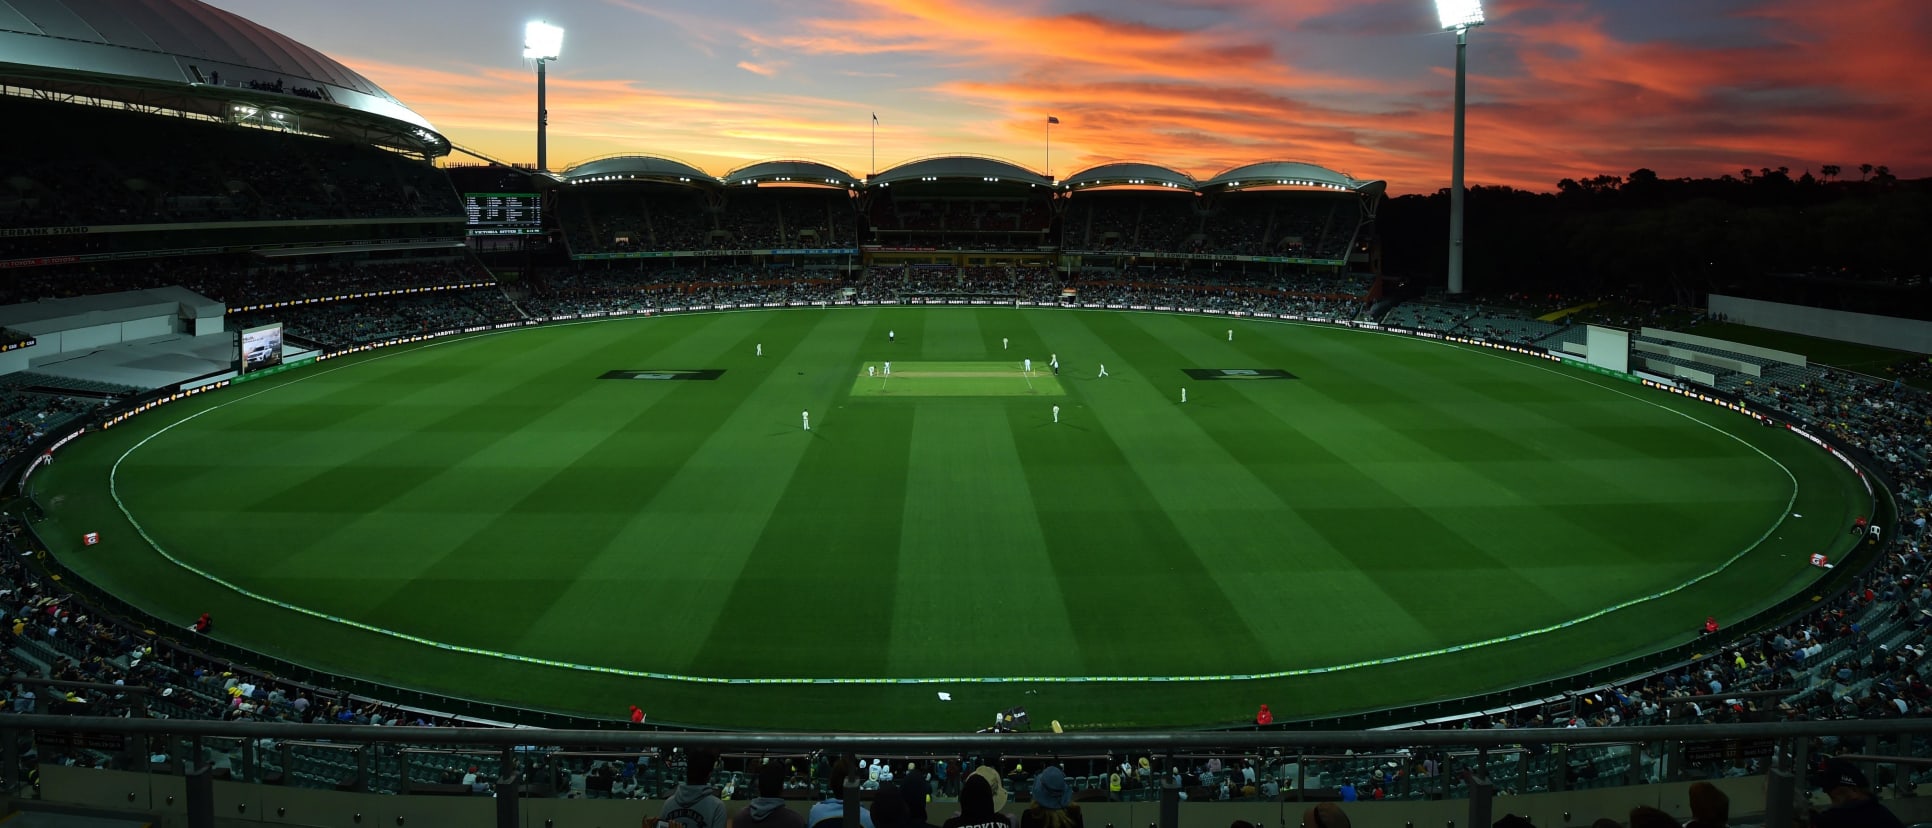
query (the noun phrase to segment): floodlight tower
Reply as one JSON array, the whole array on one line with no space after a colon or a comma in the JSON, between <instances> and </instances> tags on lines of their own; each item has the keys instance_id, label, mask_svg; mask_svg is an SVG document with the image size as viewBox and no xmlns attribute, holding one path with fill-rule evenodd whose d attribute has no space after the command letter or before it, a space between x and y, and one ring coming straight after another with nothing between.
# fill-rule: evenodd
<instances>
[{"instance_id":1,"label":"floodlight tower","mask_svg":"<svg viewBox=\"0 0 1932 828\"><path fill-rule=\"evenodd\" d=\"M537 170L547 172L547 119L545 73L545 63L559 58L564 30L543 21L532 21L526 24L523 57L536 60L537 70Z\"/></svg>"},{"instance_id":2,"label":"floodlight tower","mask_svg":"<svg viewBox=\"0 0 1932 828\"><path fill-rule=\"evenodd\" d=\"M1452 173L1447 285L1448 294L1459 294L1463 292L1464 199L1466 68L1467 35L1469 30L1485 22L1480 0L1436 0L1441 26L1445 30L1456 32L1457 41L1452 150Z\"/></svg>"}]
</instances>

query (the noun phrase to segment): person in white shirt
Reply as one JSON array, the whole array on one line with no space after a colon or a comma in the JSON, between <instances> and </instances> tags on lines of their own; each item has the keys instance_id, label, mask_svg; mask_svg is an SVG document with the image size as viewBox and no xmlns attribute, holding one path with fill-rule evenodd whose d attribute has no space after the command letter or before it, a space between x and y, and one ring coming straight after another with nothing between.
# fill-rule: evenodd
<instances>
[{"instance_id":1,"label":"person in white shirt","mask_svg":"<svg viewBox=\"0 0 1932 828\"><path fill-rule=\"evenodd\" d=\"M1024 371L1030 375L1031 371L1031 358L1024 358L1023 363Z\"/></svg>"},{"instance_id":2,"label":"person in white shirt","mask_svg":"<svg viewBox=\"0 0 1932 828\"><path fill-rule=\"evenodd\" d=\"M1056 405L1052 406L1053 422L1058 424L1060 413L1060 406Z\"/></svg>"},{"instance_id":3,"label":"person in white shirt","mask_svg":"<svg viewBox=\"0 0 1932 828\"><path fill-rule=\"evenodd\" d=\"M888 378L891 374L891 361L887 361L883 363L883 375Z\"/></svg>"},{"instance_id":4,"label":"person in white shirt","mask_svg":"<svg viewBox=\"0 0 1932 828\"><path fill-rule=\"evenodd\" d=\"M1108 376L1108 373L1104 365L1105 364L1100 364L1098 373L1096 377L1104 377Z\"/></svg>"},{"instance_id":5,"label":"person in white shirt","mask_svg":"<svg viewBox=\"0 0 1932 828\"><path fill-rule=\"evenodd\" d=\"M810 431L809 415L809 411L807 410L802 412L802 429L806 431Z\"/></svg>"}]
</instances>

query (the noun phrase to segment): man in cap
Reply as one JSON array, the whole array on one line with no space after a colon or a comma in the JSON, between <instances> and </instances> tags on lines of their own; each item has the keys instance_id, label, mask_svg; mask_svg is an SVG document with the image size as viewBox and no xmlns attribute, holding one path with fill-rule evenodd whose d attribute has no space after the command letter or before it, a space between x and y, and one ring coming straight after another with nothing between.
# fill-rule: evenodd
<instances>
[{"instance_id":1,"label":"man in cap","mask_svg":"<svg viewBox=\"0 0 1932 828\"><path fill-rule=\"evenodd\" d=\"M1811 774L1808 781L1814 786L1820 788L1830 797L1831 805L1823 811L1813 811L1810 820L1811 828L1904 828L1902 821L1875 799L1864 775L1852 762L1838 758L1826 758Z\"/></svg>"}]
</instances>

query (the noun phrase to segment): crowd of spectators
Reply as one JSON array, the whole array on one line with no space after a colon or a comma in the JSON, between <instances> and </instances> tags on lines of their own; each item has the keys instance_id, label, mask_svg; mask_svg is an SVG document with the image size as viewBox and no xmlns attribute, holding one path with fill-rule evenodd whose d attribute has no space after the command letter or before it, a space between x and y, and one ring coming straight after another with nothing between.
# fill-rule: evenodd
<instances>
[{"instance_id":1,"label":"crowd of spectators","mask_svg":"<svg viewBox=\"0 0 1932 828\"><path fill-rule=\"evenodd\" d=\"M104 262L14 269L0 288L0 305L179 285L235 308L267 303L322 298L373 291L452 285L493 281L489 273L473 259L445 257L399 261L368 262L322 257L291 258L269 266L258 260L221 257L176 257L127 262Z\"/></svg>"},{"instance_id":2,"label":"crowd of spectators","mask_svg":"<svg viewBox=\"0 0 1932 828\"><path fill-rule=\"evenodd\" d=\"M559 197L559 214L567 245L575 254L762 249L844 249L857 247L857 217L849 193L843 189L746 187L725 191L721 199L713 201L697 190L682 188L604 189L568 189Z\"/></svg>"},{"instance_id":3,"label":"crowd of spectators","mask_svg":"<svg viewBox=\"0 0 1932 828\"><path fill-rule=\"evenodd\" d=\"M1086 194L1069 202L1061 243L1069 250L1110 250L1301 258L1338 259L1346 257L1360 225L1356 204L1349 199L1256 193L1225 194L1207 206L1185 193L1135 192Z\"/></svg>"},{"instance_id":4,"label":"crowd of spectators","mask_svg":"<svg viewBox=\"0 0 1932 828\"><path fill-rule=\"evenodd\" d=\"M1798 388L1768 382L1752 388L1753 401L1831 433L1882 461L1901 503L1901 522L1870 536L1878 560L1852 587L1778 628L1722 636L1714 654L1638 679L1594 687L1502 713L1459 720L1455 727L1583 727L1921 716L1931 710L1932 562L1924 548L1927 511L1932 508L1932 444L1927 441L1932 399L1914 389L1826 370ZM719 302L849 301L869 295L912 298L1040 283L1044 294L1073 289L1072 301L1355 318L1363 309L1364 277L1214 278L1214 272L1082 270L1063 283L1049 268L916 269L883 266L849 279L825 272L757 269L553 272L531 279L530 313ZM17 676L0 705L22 713L122 710L135 702L116 692L38 689L30 675L109 684L119 681L163 688L147 708L160 715L380 724L438 724L438 715L279 681L204 657L106 617L52 588L0 545L0 600L16 623L0 662ZM1487 767L1514 792L1666 778L1738 776L1762 770L1756 759L1671 768L1666 754L1639 748L1618 753L1576 750L1558 760L1533 749L1487 757L1420 750L1307 765L1295 753L1097 760L1061 770L1070 789L1097 797L1132 798L1173 777L1196 799L1273 798L1293 784L1353 791L1360 799L1403 798L1456 789L1456 770ZM294 332L331 347L521 318L499 290L479 290L281 309L273 314ZM556 760L546 766L560 795L660 797L672 792L682 759L639 754L625 758ZM910 757L900 778L925 780L940 795L955 794L977 763ZM1410 324L1449 331L1473 318L1463 310L1415 306ZM986 762L994 776L1022 791L1039 779L1022 758ZM874 759L858 777L873 788L894 781L896 762ZM789 785L826 776L802 759L787 767ZM752 784L748 769L718 771L728 784ZM0 402L5 409L39 397L18 395ZM1821 751L1857 747L1825 739Z\"/></svg>"},{"instance_id":5,"label":"crowd of spectators","mask_svg":"<svg viewBox=\"0 0 1932 828\"><path fill-rule=\"evenodd\" d=\"M425 163L355 143L236 126L5 96L0 102L0 117L11 123L33 123L35 130L12 130L0 136L0 227L73 227L198 222L405 218L462 215L461 205L446 175Z\"/></svg>"},{"instance_id":6,"label":"crowd of spectators","mask_svg":"<svg viewBox=\"0 0 1932 828\"><path fill-rule=\"evenodd\" d=\"M99 404L61 394L32 392L14 388L0 390L0 462L13 458L54 429L73 420Z\"/></svg>"},{"instance_id":7,"label":"crowd of spectators","mask_svg":"<svg viewBox=\"0 0 1932 828\"><path fill-rule=\"evenodd\" d=\"M247 312L230 316L231 328L281 322L290 336L333 350L398 338L522 320L523 316L495 286L432 293L360 299Z\"/></svg>"}]
</instances>

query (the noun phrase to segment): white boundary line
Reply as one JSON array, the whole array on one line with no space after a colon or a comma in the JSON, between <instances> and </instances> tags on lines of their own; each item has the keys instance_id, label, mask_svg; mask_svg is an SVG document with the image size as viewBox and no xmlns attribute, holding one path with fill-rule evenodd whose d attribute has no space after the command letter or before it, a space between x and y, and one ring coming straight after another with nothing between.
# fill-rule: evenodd
<instances>
[{"instance_id":1,"label":"white boundary line","mask_svg":"<svg viewBox=\"0 0 1932 828\"><path fill-rule=\"evenodd\" d=\"M1302 321L1245 317L1246 321L1375 334L1457 347L1593 385L1678 415L1736 441L1778 466L1792 483L1792 495L1779 517L1758 539L1711 570L1661 592L1629 600L1569 620L1526 631L1438 649L1337 665L1250 674L1178 676L1057 676L877 678L732 678L670 674L572 663L446 643L327 614L262 595L187 563L165 550L136 519L117 492L119 465L151 440L202 415L269 392L356 365L499 334L595 323L661 318L665 313L624 317L575 320L445 337L347 364L312 372L210 407L163 426L123 452L110 469L109 490L115 504L144 541L168 562L243 596L318 619L438 649L511 661L602 674L709 684L943 684L1019 682L1042 683L1083 682L1194 682L1264 680L1340 672L1359 668L1386 665L1481 648L1540 635L1575 626L1615 612L1672 595L1722 573L1765 542L1785 521L1798 496L1798 478L1782 463L1740 437L1685 412L1608 385L1532 363L1510 360L1487 349L1460 347L1458 343L1381 331ZM1205 316L1173 312L1047 307L1034 310L1097 310L1101 312L1185 316ZM760 308L678 314L682 316L776 309ZM850 306L854 310L934 306Z\"/></svg>"}]
</instances>

